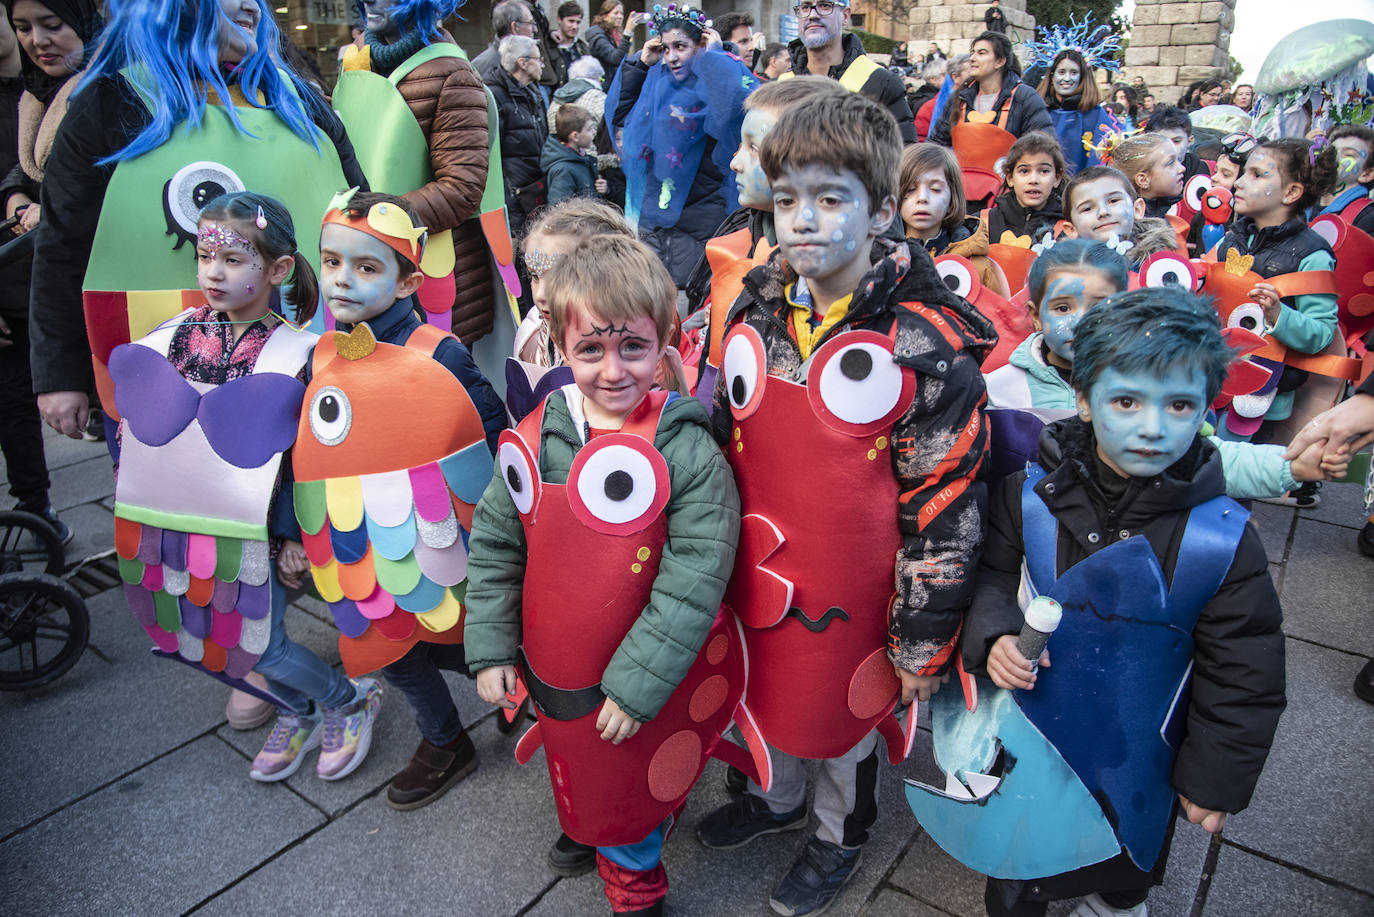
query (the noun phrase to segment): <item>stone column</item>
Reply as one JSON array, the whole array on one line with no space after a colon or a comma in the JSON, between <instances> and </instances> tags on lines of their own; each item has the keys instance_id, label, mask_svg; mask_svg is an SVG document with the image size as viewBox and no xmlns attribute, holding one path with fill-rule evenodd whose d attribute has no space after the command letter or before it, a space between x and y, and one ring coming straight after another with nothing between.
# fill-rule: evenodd
<instances>
[{"instance_id":1,"label":"stone column","mask_svg":"<svg viewBox=\"0 0 1374 917\"><path fill-rule=\"evenodd\" d=\"M1184 0L1137 0L1123 75L1127 80L1138 75L1144 79L1159 104L1175 105L1189 84L1199 80L1229 77L1229 42L1234 23L1235 0Z\"/></svg>"},{"instance_id":2,"label":"stone column","mask_svg":"<svg viewBox=\"0 0 1374 917\"><path fill-rule=\"evenodd\" d=\"M915 59L917 48L924 56L926 44L934 40L949 57L970 51L974 39L986 29L983 16L990 3L969 3L962 0L920 0L919 4L909 10L908 24L910 29L909 50ZM1004 0L1000 5L1007 25L1008 36L1015 45L1034 38L1035 18L1025 11L1025 0Z\"/></svg>"}]
</instances>

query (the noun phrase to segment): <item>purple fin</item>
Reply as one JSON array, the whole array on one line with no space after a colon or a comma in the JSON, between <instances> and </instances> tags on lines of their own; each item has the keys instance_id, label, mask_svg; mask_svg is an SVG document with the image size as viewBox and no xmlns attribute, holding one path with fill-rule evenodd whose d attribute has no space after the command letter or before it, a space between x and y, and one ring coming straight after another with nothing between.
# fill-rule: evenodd
<instances>
[{"instance_id":1,"label":"purple fin","mask_svg":"<svg viewBox=\"0 0 1374 917\"><path fill-rule=\"evenodd\" d=\"M125 584L124 588L130 611L137 621L146 628L156 626L156 619L155 608L152 594L140 585Z\"/></svg>"},{"instance_id":2,"label":"purple fin","mask_svg":"<svg viewBox=\"0 0 1374 917\"><path fill-rule=\"evenodd\" d=\"M161 564L161 542L162 530L154 526L144 524L140 529L140 539L137 556L138 561L146 565Z\"/></svg>"},{"instance_id":3,"label":"purple fin","mask_svg":"<svg viewBox=\"0 0 1374 917\"><path fill-rule=\"evenodd\" d=\"M251 672L260 657L244 650L240 647L234 647L226 650L226 660L224 673L232 678L241 679Z\"/></svg>"},{"instance_id":4,"label":"purple fin","mask_svg":"<svg viewBox=\"0 0 1374 917\"><path fill-rule=\"evenodd\" d=\"M162 557L164 565L179 572L187 572L187 551L188 537L187 533L173 530L162 530Z\"/></svg>"},{"instance_id":5,"label":"purple fin","mask_svg":"<svg viewBox=\"0 0 1374 917\"><path fill-rule=\"evenodd\" d=\"M266 372L240 378L211 390L202 397L197 415L202 430L216 454L231 464L241 468L257 468L290 447L295 440L305 386L297 378L280 373Z\"/></svg>"},{"instance_id":6,"label":"purple fin","mask_svg":"<svg viewBox=\"0 0 1374 917\"><path fill-rule=\"evenodd\" d=\"M178 599L183 626L188 633L197 638L203 640L209 637L211 629L211 609L201 607L196 605L184 595Z\"/></svg>"},{"instance_id":7,"label":"purple fin","mask_svg":"<svg viewBox=\"0 0 1374 917\"><path fill-rule=\"evenodd\" d=\"M268 614L271 606L270 589L267 584L255 586L240 582L238 590L238 596L235 609L246 618L254 620L260 620Z\"/></svg>"},{"instance_id":8,"label":"purple fin","mask_svg":"<svg viewBox=\"0 0 1374 917\"><path fill-rule=\"evenodd\" d=\"M182 432L195 416L201 399L199 394L160 353L139 344L129 344L115 348L109 359L109 370L117 388L116 405L138 441L154 447L165 445Z\"/></svg>"},{"instance_id":9,"label":"purple fin","mask_svg":"<svg viewBox=\"0 0 1374 917\"><path fill-rule=\"evenodd\" d=\"M370 627L371 621L361 614L352 600L345 598L339 602L329 604L337 627L344 636L352 638L360 637Z\"/></svg>"},{"instance_id":10,"label":"purple fin","mask_svg":"<svg viewBox=\"0 0 1374 917\"><path fill-rule=\"evenodd\" d=\"M217 611L226 613L233 610L237 601L239 589L238 581L225 582L216 578L214 585L211 602L212 607Z\"/></svg>"}]
</instances>

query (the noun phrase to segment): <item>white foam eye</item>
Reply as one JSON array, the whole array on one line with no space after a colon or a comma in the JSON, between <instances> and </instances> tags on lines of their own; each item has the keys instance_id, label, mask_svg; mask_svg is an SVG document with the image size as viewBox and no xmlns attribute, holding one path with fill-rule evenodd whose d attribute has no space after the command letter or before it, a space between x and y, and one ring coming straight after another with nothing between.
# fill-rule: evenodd
<instances>
[{"instance_id":1,"label":"white foam eye","mask_svg":"<svg viewBox=\"0 0 1374 917\"><path fill-rule=\"evenodd\" d=\"M1183 200L1192 210L1197 211L1202 208L1205 194L1212 189L1212 182L1209 176L1198 174L1189 179L1184 188Z\"/></svg>"},{"instance_id":2,"label":"white foam eye","mask_svg":"<svg viewBox=\"0 0 1374 917\"><path fill-rule=\"evenodd\" d=\"M970 262L961 256L955 255L945 255L935 259L937 271L945 285L956 295L966 299L974 297L981 286L977 273Z\"/></svg>"},{"instance_id":3,"label":"white foam eye","mask_svg":"<svg viewBox=\"0 0 1374 917\"><path fill-rule=\"evenodd\" d=\"M909 404L915 388L914 374L894 362L892 344L888 338L875 332L857 331L841 334L825 344L815 355L808 373L807 394L813 409L820 418L833 428L847 433L866 434L888 425L904 412Z\"/></svg>"},{"instance_id":4,"label":"white foam eye","mask_svg":"<svg viewBox=\"0 0 1374 917\"><path fill-rule=\"evenodd\" d=\"M1227 326L1241 328L1258 335L1263 335L1265 326L1264 313L1262 308L1253 302L1246 302L1233 309L1227 319Z\"/></svg>"},{"instance_id":5,"label":"white foam eye","mask_svg":"<svg viewBox=\"0 0 1374 917\"><path fill-rule=\"evenodd\" d=\"M722 368L725 379L726 392L735 418L742 419L751 415L761 402L766 381L766 360L762 339L751 326L740 324L726 336L723 347Z\"/></svg>"},{"instance_id":6,"label":"white foam eye","mask_svg":"<svg viewBox=\"0 0 1374 917\"><path fill-rule=\"evenodd\" d=\"M312 433L321 444L328 446L334 446L342 443L347 436L351 425L351 405L345 394L335 386L324 386L313 396L309 409L309 422Z\"/></svg>"},{"instance_id":7,"label":"white foam eye","mask_svg":"<svg viewBox=\"0 0 1374 917\"><path fill-rule=\"evenodd\" d=\"M542 486L534 459L523 440L515 432L508 430L502 433L498 444L497 461L501 476L517 510L523 516L528 516L536 506Z\"/></svg>"},{"instance_id":8,"label":"white foam eye","mask_svg":"<svg viewBox=\"0 0 1374 917\"><path fill-rule=\"evenodd\" d=\"M1320 236L1330 245L1335 248L1340 244L1345 233L1342 221L1334 215L1325 215L1315 220L1310 224L1310 228Z\"/></svg>"},{"instance_id":9,"label":"white foam eye","mask_svg":"<svg viewBox=\"0 0 1374 917\"><path fill-rule=\"evenodd\" d=\"M629 534L642 530L657 518L666 504L670 493L667 463L648 442L639 437L626 434L609 434L579 451L570 470L568 482L569 501L575 515L590 528L608 534Z\"/></svg>"},{"instance_id":10,"label":"white foam eye","mask_svg":"<svg viewBox=\"0 0 1374 917\"><path fill-rule=\"evenodd\" d=\"M164 206L168 217L193 241L196 237L199 214L202 208L216 197L226 193L244 191L245 185L232 169L225 165L212 161L197 161L185 165L173 175L164 188Z\"/></svg>"},{"instance_id":11,"label":"white foam eye","mask_svg":"<svg viewBox=\"0 0 1374 917\"><path fill-rule=\"evenodd\" d=\"M1004 155L995 161L992 171L999 176L1005 176L1006 156Z\"/></svg>"},{"instance_id":12,"label":"white foam eye","mask_svg":"<svg viewBox=\"0 0 1374 917\"><path fill-rule=\"evenodd\" d=\"M1159 252L1146 259L1142 265L1139 274L1142 286L1156 288L1170 286L1178 286L1190 291L1196 292L1196 281L1190 265L1186 259L1173 252Z\"/></svg>"}]
</instances>

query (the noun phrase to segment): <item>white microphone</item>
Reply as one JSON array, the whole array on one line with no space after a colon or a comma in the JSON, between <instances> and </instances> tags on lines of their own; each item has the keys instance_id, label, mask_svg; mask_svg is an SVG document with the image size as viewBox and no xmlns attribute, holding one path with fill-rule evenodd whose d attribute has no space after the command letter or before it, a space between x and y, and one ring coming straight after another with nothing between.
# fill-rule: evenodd
<instances>
[{"instance_id":1,"label":"white microphone","mask_svg":"<svg viewBox=\"0 0 1374 917\"><path fill-rule=\"evenodd\" d=\"M1059 626L1062 616L1062 607L1057 601L1047 596L1040 595L1032 599L1025 612L1025 621L1019 635L1017 645L1018 652L1035 667L1043 651L1050 636Z\"/></svg>"}]
</instances>

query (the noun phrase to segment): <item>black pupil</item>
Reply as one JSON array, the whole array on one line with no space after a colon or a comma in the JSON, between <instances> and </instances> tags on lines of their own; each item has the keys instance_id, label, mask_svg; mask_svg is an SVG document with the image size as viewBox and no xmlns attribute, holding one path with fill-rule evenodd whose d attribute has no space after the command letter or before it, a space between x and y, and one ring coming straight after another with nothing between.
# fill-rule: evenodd
<instances>
[{"instance_id":1,"label":"black pupil","mask_svg":"<svg viewBox=\"0 0 1374 917\"><path fill-rule=\"evenodd\" d=\"M1254 330L1258 325L1257 319L1252 316L1245 316L1240 319L1240 327L1241 327L1247 330Z\"/></svg>"},{"instance_id":2,"label":"black pupil","mask_svg":"<svg viewBox=\"0 0 1374 917\"><path fill-rule=\"evenodd\" d=\"M506 472L506 476L510 489L517 494L523 491L523 484L519 475L515 467L512 465L507 467Z\"/></svg>"},{"instance_id":3,"label":"black pupil","mask_svg":"<svg viewBox=\"0 0 1374 917\"><path fill-rule=\"evenodd\" d=\"M943 280L948 289L957 292L960 286L960 278L953 274L947 274L943 276Z\"/></svg>"},{"instance_id":4,"label":"black pupil","mask_svg":"<svg viewBox=\"0 0 1374 917\"><path fill-rule=\"evenodd\" d=\"M340 412L339 404L336 398L331 395L326 395L319 403L318 413L321 419L326 423L332 423L338 419Z\"/></svg>"},{"instance_id":5,"label":"black pupil","mask_svg":"<svg viewBox=\"0 0 1374 917\"><path fill-rule=\"evenodd\" d=\"M618 502L625 500L630 496L633 490L633 480L628 472L621 470L616 470L607 475L604 484L604 492L608 499Z\"/></svg>"},{"instance_id":6,"label":"black pupil","mask_svg":"<svg viewBox=\"0 0 1374 917\"><path fill-rule=\"evenodd\" d=\"M840 368L842 373L846 378L857 381L867 378L873 369L873 360L871 355L868 351L856 347L845 352L840 359Z\"/></svg>"},{"instance_id":7,"label":"black pupil","mask_svg":"<svg viewBox=\"0 0 1374 917\"><path fill-rule=\"evenodd\" d=\"M743 405L746 400L746 384L743 376L737 376L732 380L731 387L731 397L733 402L737 405Z\"/></svg>"},{"instance_id":8,"label":"black pupil","mask_svg":"<svg viewBox=\"0 0 1374 917\"><path fill-rule=\"evenodd\" d=\"M1162 280L1165 285L1181 285L1178 274L1172 270L1163 275Z\"/></svg>"},{"instance_id":9,"label":"black pupil","mask_svg":"<svg viewBox=\"0 0 1374 917\"><path fill-rule=\"evenodd\" d=\"M206 180L197 184L193 190L192 197L194 204L198 207L204 207L208 202L225 193L225 187L212 180Z\"/></svg>"}]
</instances>

